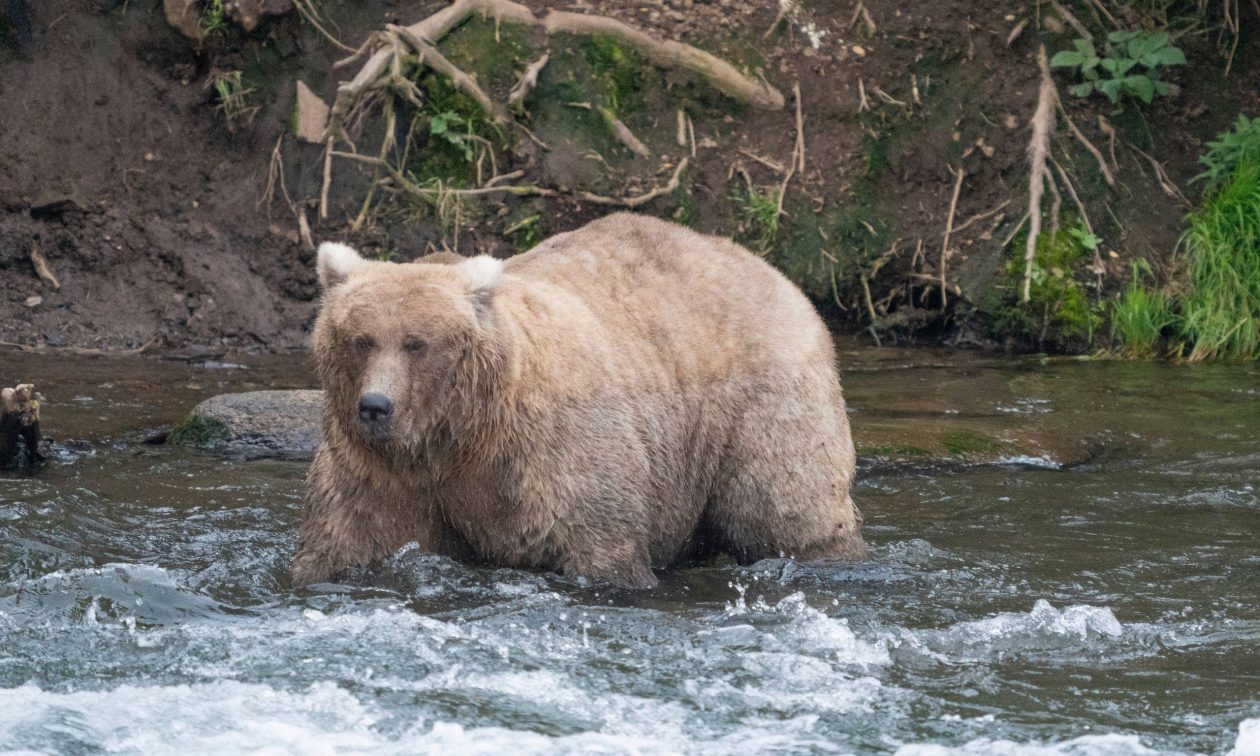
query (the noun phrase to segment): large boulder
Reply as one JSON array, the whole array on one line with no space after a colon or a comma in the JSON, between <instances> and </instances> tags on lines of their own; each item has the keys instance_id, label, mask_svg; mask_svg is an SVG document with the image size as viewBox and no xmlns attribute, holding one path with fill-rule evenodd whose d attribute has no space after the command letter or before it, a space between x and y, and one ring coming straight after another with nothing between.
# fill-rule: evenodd
<instances>
[{"instance_id":1,"label":"large boulder","mask_svg":"<svg viewBox=\"0 0 1260 756\"><path fill-rule=\"evenodd\" d=\"M215 396L198 404L187 419L171 432L169 442L233 456L250 458L277 457L304 459L312 457L319 444L321 434L322 392L317 390L267 390Z\"/></svg>"}]
</instances>

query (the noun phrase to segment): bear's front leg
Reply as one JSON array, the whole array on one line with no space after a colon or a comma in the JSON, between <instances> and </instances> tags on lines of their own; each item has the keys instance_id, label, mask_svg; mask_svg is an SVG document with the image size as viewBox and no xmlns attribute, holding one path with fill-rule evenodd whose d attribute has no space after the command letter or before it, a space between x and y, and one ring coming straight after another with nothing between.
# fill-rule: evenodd
<instances>
[{"instance_id":1,"label":"bear's front leg","mask_svg":"<svg viewBox=\"0 0 1260 756\"><path fill-rule=\"evenodd\" d=\"M648 556L644 550L630 544L613 545L605 544L597 552L585 552L567 555L563 561L562 572L568 577L584 577L595 582L607 583L617 588L633 590L643 590L655 588L659 583L651 568Z\"/></svg>"},{"instance_id":2,"label":"bear's front leg","mask_svg":"<svg viewBox=\"0 0 1260 756\"><path fill-rule=\"evenodd\" d=\"M387 557L409 542L416 542L427 551L438 551L441 532L433 508L382 466L341 453L324 444L319 450L308 472L298 543L292 566L292 579L295 586L328 580L350 566L365 566Z\"/></svg>"}]
</instances>

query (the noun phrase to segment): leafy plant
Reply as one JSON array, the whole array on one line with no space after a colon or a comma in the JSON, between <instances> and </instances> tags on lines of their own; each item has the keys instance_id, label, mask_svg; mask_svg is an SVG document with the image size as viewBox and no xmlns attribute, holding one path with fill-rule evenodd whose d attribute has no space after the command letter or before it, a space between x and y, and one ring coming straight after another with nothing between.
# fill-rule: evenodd
<instances>
[{"instance_id":1,"label":"leafy plant","mask_svg":"<svg viewBox=\"0 0 1260 756\"><path fill-rule=\"evenodd\" d=\"M214 34L224 32L227 28L225 12L222 0L209 0L203 8L198 24L203 35L207 37Z\"/></svg>"},{"instance_id":2,"label":"leafy plant","mask_svg":"<svg viewBox=\"0 0 1260 756\"><path fill-rule=\"evenodd\" d=\"M429 126L430 135L447 143L463 154L466 161L472 162L475 152L475 140L471 138L473 134L473 125L466 119L453 111L447 110L431 115Z\"/></svg>"},{"instance_id":3,"label":"leafy plant","mask_svg":"<svg viewBox=\"0 0 1260 756\"><path fill-rule=\"evenodd\" d=\"M1118 343L1120 352L1126 356L1137 358L1148 358L1156 355L1165 331L1176 324L1177 318L1172 299L1165 292L1149 287L1143 279L1151 275L1151 268L1143 258L1133 262L1131 280L1120 298L1113 303L1111 314L1111 322L1113 343Z\"/></svg>"},{"instance_id":4,"label":"leafy plant","mask_svg":"<svg viewBox=\"0 0 1260 756\"><path fill-rule=\"evenodd\" d=\"M1208 143L1208 150L1199 160L1207 169L1194 179L1207 181L1206 191L1210 192L1218 189L1223 182L1231 178L1240 164L1245 163L1260 165L1260 117L1250 119L1244 115L1240 115L1232 130L1222 133L1217 140Z\"/></svg>"},{"instance_id":5,"label":"leafy plant","mask_svg":"<svg viewBox=\"0 0 1260 756\"><path fill-rule=\"evenodd\" d=\"M1095 92L1103 93L1112 103L1118 103L1122 95L1135 97L1148 105L1156 95L1168 95L1171 86L1160 78L1164 67L1186 64L1185 54L1171 43L1167 32L1122 31L1109 34L1101 57L1090 39L1077 39L1073 41L1074 49L1057 52L1050 64L1052 68L1076 68L1084 81L1070 87L1069 91L1079 97L1086 97Z\"/></svg>"}]
</instances>

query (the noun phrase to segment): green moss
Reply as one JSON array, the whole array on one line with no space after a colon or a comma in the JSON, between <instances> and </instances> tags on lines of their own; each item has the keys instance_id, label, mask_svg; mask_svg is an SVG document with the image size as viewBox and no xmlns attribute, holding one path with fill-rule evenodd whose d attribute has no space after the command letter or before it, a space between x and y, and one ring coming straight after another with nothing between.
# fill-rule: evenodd
<instances>
[{"instance_id":1,"label":"green moss","mask_svg":"<svg viewBox=\"0 0 1260 756\"><path fill-rule=\"evenodd\" d=\"M865 447L859 446L857 453L861 456L888 458L923 457L932 456L932 452L922 447L890 444Z\"/></svg>"},{"instance_id":2,"label":"green moss","mask_svg":"<svg viewBox=\"0 0 1260 756\"><path fill-rule=\"evenodd\" d=\"M1000 288L981 302L980 308L988 317L995 335L1014 335L1044 347L1077 350L1090 347L1102 328L1104 307L1088 293L1093 284L1089 270L1093 244L1098 242L1079 226L1065 226L1055 233L1047 231L1039 235L1032 272L1028 303L1020 302L1025 265L1022 252L1025 245L1016 241Z\"/></svg>"},{"instance_id":3,"label":"green moss","mask_svg":"<svg viewBox=\"0 0 1260 756\"><path fill-rule=\"evenodd\" d=\"M940 438L940 442L946 452L952 456L991 455L1000 452L1004 447L1001 442L977 432L966 430L958 430L945 433Z\"/></svg>"},{"instance_id":4,"label":"green moss","mask_svg":"<svg viewBox=\"0 0 1260 756\"><path fill-rule=\"evenodd\" d=\"M530 45L522 27L511 24L500 24L496 30L494 23L475 16L445 37L439 46L444 55L463 71L475 76L479 85L498 101L504 100L508 91L515 84L517 73L523 69L531 54Z\"/></svg>"},{"instance_id":5,"label":"green moss","mask_svg":"<svg viewBox=\"0 0 1260 756\"><path fill-rule=\"evenodd\" d=\"M191 415L172 430L168 437L168 443L177 445L201 448L211 447L227 439L229 433L227 427L220 421L198 415Z\"/></svg>"},{"instance_id":6,"label":"green moss","mask_svg":"<svg viewBox=\"0 0 1260 756\"><path fill-rule=\"evenodd\" d=\"M598 34L586 38L582 45L586 60L594 75L594 80L604 106L618 114L639 109L643 106L644 81L648 66L637 51L624 46L612 35Z\"/></svg>"}]
</instances>

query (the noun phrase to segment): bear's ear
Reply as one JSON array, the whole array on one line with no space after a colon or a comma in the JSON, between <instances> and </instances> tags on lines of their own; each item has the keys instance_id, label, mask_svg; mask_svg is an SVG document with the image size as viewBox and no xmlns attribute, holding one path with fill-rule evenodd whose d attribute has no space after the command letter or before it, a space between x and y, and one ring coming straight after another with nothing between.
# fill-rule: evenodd
<instances>
[{"instance_id":1,"label":"bear's ear","mask_svg":"<svg viewBox=\"0 0 1260 756\"><path fill-rule=\"evenodd\" d=\"M325 242L320 245L317 255L317 265L319 281L323 289L327 290L344 282L352 272L367 262L352 248L343 244L332 242Z\"/></svg>"},{"instance_id":2,"label":"bear's ear","mask_svg":"<svg viewBox=\"0 0 1260 756\"><path fill-rule=\"evenodd\" d=\"M469 284L473 292L480 293L487 293L492 290L500 278L503 268L503 262L487 255L482 255L469 258L458 264L459 269Z\"/></svg>"}]
</instances>

